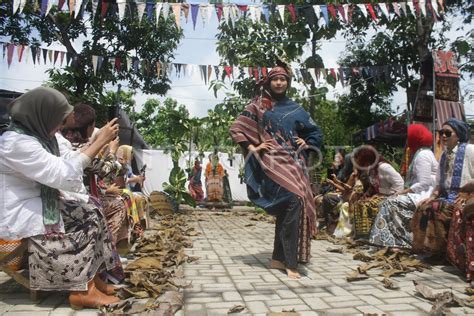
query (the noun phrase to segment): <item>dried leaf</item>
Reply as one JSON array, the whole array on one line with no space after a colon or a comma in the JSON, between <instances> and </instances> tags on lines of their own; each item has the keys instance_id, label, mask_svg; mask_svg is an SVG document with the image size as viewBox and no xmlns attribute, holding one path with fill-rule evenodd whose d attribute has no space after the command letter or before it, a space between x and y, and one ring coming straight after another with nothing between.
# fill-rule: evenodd
<instances>
[{"instance_id":1,"label":"dried leaf","mask_svg":"<svg viewBox=\"0 0 474 316\"><path fill-rule=\"evenodd\" d=\"M229 309L227 313L227 314L238 313L242 312L246 307L243 305L235 305Z\"/></svg>"},{"instance_id":2,"label":"dried leaf","mask_svg":"<svg viewBox=\"0 0 474 316\"><path fill-rule=\"evenodd\" d=\"M403 274L407 271L392 268L380 274L380 276L382 276L386 278L396 275Z\"/></svg>"},{"instance_id":3,"label":"dried leaf","mask_svg":"<svg viewBox=\"0 0 474 316\"><path fill-rule=\"evenodd\" d=\"M354 260L357 260L365 262L369 262L373 260L374 258L366 254L361 252L357 252L353 257Z\"/></svg>"},{"instance_id":4,"label":"dried leaf","mask_svg":"<svg viewBox=\"0 0 474 316\"><path fill-rule=\"evenodd\" d=\"M340 254L344 253L344 248L342 247L339 247L335 248L327 248L326 250L327 252L336 253L342 253Z\"/></svg>"},{"instance_id":5,"label":"dried leaf","mask_svg":"<svg viewBox=\"0 0 474 316\"><path fill-rule=\"evenodd\" d=\"M357 281L367 279L370 277L366 274L361 274L359 270L354 270L350 275L346 277L346 280L349 282Z\"/></svg>"},{"instance_id":6,"label":"dried leaf","mask_svg":"<svg viewBox=\"0 0 474 316\"><path fill-rule=\"evenodd\" d=\"M382 281L383 284L385 288L390 289L398 289L401 287L399 287L397 282L392 280L388 278L384 278Z\"/></svg>"},{"instance_id":7,"label":"dried leaf","mask_svg":"<svg viewBox=\"0 0 474 316\"><path fill-rule=\"evenodd\" d=\"M163 269L163 265L160 257L142 257L128 264L125 270L130 271L138 269L146 270L153 269Z\"/></svg>"}]
</instances>

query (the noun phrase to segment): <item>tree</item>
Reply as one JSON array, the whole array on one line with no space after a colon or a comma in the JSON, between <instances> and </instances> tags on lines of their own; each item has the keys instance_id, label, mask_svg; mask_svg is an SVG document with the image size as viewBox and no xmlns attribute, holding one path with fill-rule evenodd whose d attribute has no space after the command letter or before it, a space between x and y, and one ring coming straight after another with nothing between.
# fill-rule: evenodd
<instances>
[{"instance_id":1,"label":"tree","mask_svg":"<svg viewBox=\"0 0 474 316\"><path fill-rule=\"evenodd\" d=\"M12 14L12 1L5 1L1 3L0 18L0 34L11 37L12 43L39 47L41 43L50 44L58 41L66 48L68 57L72 60L71 64L61 69L49 69L50 81L53 86L69 94L73 102L77 100L86 101L99 106L99 98L104 93L106 84L114 84L124 81L128 83L128 88L133 91L139 89L145 93L164 94L169 88L169 81L165 70L161 76L157 75L157 63L169 63L182 35L182 31L177 28L172 18L165 19L160 16L159 23L155 23L155 16L150 23L145 17L140 24L137 14L136 6L131 6L121 21L115 11L117 6L110 6L105 17L101 18L100 9L92 17L92 2L84 1L86 5L76 19L67 12L60 12L55 5L47 16L42 16L37 7L28 4L22 13ZM101 56L105 58L100 69L94 74L92 55ZM134 65L129 71L125 65L126 60L130 58ZM85 37L80 49L76 49L77 44Z\"/></svg>"}]
</instances>

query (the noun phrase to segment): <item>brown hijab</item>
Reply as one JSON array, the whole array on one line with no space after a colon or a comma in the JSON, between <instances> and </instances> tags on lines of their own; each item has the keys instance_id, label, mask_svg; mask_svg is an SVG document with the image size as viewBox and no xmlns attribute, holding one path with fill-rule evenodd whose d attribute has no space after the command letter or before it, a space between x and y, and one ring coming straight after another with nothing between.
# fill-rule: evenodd
<instances>
[{"instance_id":1,"label":"brown hijab","mask_svg":"<svg viewBox=\"0 0 474 316\"><path fill-rule=\"evenodd\" d=\"M10 103L10 108L9 113L12 119L13 123L19 124L27 132L45 141L49 141L53 136L48 135L73 111L73 107L69 103L64 95L55 89L46 87L38 87L24 94Z\"/></svg>"}]
</instances>

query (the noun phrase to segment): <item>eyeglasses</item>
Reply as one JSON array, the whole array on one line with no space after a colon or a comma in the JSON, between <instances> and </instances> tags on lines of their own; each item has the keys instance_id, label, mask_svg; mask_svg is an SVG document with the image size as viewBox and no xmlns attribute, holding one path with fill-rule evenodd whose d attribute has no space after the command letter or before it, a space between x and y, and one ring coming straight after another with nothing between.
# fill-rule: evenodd
<instances>
[{"instance_id":1,"label":"eyeglasses","mask_svg":"<svg viewBox=\"0 0 474 316\"><path fill-rule=\"evenodd\" d=\"M449 130L443 129L439 130L438 132L441 138L444 134L447 138L451 137L453 132Z\"/></svg>"}]
</instances>

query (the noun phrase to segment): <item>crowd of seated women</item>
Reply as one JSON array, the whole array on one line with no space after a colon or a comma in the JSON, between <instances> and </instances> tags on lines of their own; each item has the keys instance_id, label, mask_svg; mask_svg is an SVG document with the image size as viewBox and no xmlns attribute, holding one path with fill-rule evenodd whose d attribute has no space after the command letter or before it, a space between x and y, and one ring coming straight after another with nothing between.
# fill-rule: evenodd
<instances>
[{"instance_id":1,"label":"crowd of seated women","mask_svg":"<svg viewBox=\"0 0 474 316\"><path fill-rule=\"evenodd\" d=\"M117 244L124 239L129 244L134 231L140 234L140 222L144 213L136 196L125 187L133 182L142 182L144 178L130 173L129 169L132 153L130 146L119 146L118 134L119 128L115 119L106 124L91 137L95 129L96 112L88 105L82 103L73 108L63 94L52 88L40 87L23 94L9 105L11 124L0 137L0 182L5 184L0 200L3 209L0 213L0 240L25 240L28 244L28 264L31 289L46 291L70 291L69 300L72 308L96 307L120 301L115 295L116 287L104 283L104 276L111 275L119 282L123 277L123 271L117 249Z\"/></svg>"},{"instance_id":2,"label":"crowd of seated women","mask_svg":"<svg viewBox=\"0 0 474 316\"><path fill-rule=\"evenodd\" d=\"M431 149L433 144L433 134L422 124L413 124L408 127L407 144L409 155L409 166L404 179L372 146L362 146L356 149L342 162L340 171L349 168L352 173L349 177L334 175L326 181L333 189L316 197L317 209L328 234L338 237L365 238L374 246L389 247L394 251L407 250L429 257L446 258L462 271L468 282L472 281L474 269L474 213L473 209L474 189L474 145L468 144L470 137L470 125L456 119L450 119L443 124L439 134L444 150L438 163Z\"/></svg>"}]
</instances>

